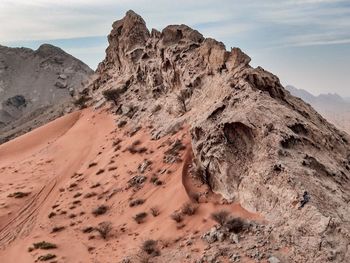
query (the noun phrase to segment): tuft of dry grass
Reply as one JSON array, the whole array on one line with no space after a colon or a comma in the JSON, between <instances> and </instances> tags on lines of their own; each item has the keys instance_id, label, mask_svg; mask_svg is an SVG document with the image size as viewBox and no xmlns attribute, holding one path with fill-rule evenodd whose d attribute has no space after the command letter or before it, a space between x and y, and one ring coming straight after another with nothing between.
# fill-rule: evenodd
<instances>
[{"instance_id":1,"label":"tuft of dry grass","mask_svg":"<svg viewBox=\"0 0 350 263\"><path fill-rule=\"evenodd\" d=\"M82 230L83 233L90 233L95 229L93 227L89 226L88 227L84 227Z\"/></svg>"},{"instance_id":2,"label":"tuft of dry grass","mask_svg":"<svg viewBox=\"0 0 350 263\"><path fill-rule=\"evenodd\" d=\"M146 201L143 199L136 199L131 201L130 200L129 206L132 207L141 205Z\"/></svg>"},{"instance_id":3,"label":"tuft of dry grass","mask_svg":"<svg viewBox=\"0 0 350 263\"><path fill-rule=\"evenodd\" d=\"M148 239L142 243L141 249L149 255L156 256L160 255L160 252L158 248L157 247L157 241L150 239Z\"/></svg>"},{"instance_id":4,"label":"tuft of dry grass","mask_svg":"<svg viewBox=\"0 0 350 263\"><path fill-rule=\"evenodd\" d=\"M61 231L65 229L65 227L63 226L57 226L53 227L53 228L51 232L52 233L60 232Z\"/></svg>"},{"instance_id":5,"label":"tuft of dry grass","mask_svg":"<svg viewBox=\"0 0 350 263\"><path fill-rule=\"evenodd\" d=\"M33 244L34 249L44 249L42 250L56 249L57 247L58 246L54 244L49 242L43 241L39 242Z\"/></svg>"},{"instance_id":6,"label":"tuft of dry grass","mask_svg":"<svg viewBox=\"0 0 350 263\"><path fill-rule=\"evenodd\" d=\"M159 208L155 207L151 207L153 208L150 208L150 211L153 216L156 217L160 214Z\"/></svg>"},{"instance_id":7,"label":"tuft of dry grass","mask_svg":"<svg viewBox=\"0 0 350 263\"><path fill-rule=\"evenodd\" d=\"M139 224L143 223L148 214L146 212L142 212L137 214L133 217L135 221Z\"/></svg>"},{"instance_id":8,"label":"tuft of dry grass","mask_svg":"<svg viewBox=\"0 0 350 263\"><path fill-rule=\"evenodd\" d=\"M224 226L228 218L230 213L228 211L224 210L219 210L221 211L214 212L211 214L211 218L215 221L222 226Z\"/></svg>"},{"instance_id":9,"label":"tuft of dry grass","mask_svg":"<svg viewBox=\"0 0 350 263\"><path fill-rule=\"evenodd\" d=\"M89 168L96 166L98 164L95 162L93 162L89 164L88 167Z\"/></svg>"},{"instance_id":10,"label":"tuft of dry grass","mask_svg":"<svg viewBox=\"0 0 350 263\"><path fill-rule=\"evenodd\" d=\"M190 216L195 214L198 208L198 205L194 204L188 202L183 205L181 210L182 214Z\"/></svg>"},{"instance_id":11,"label":"tuft of dry grass","mask_svg":"<svg viewBox=\"0 0 350 263\"><path fill-rule=\"evenodd\" d=\"M90 193L86 193L84 197L85 198L89 198L93 197L97 195L97 193L93 192L88 192Z\"/></svg>"},{"instance_id":12,"label":"tuft of dry grass","mask_svg":"<svg viewBox=\"0 0 350 263\"><path fill-rule=\"evenodd\" d=\"M180 223L183 219L183 215L181 213L177 212L173 212L170 216L172 220L173 219L175 222Z\"/></svg>"},{"instance_id":13,"label":"tuft of dry grass","mask_svg":"<svg viewBox=\"0 0 350 263\"><path fill-rule=\"evenodd\" d=\"M103 169L99 169L96 173L96 175L99 175L105 172L105 170Z\"/></svg>"},{"instance_id":14,"label":"tuft of dry grass","mask_svg":"<svg viewBox=\"0 0 350 263\"><path fill-rule=\"evenodd\" d=\"M50 254L43 255L38 257L38 260L41 261L46 261L56 258L56 255L52 254L48 253Z\"/></svg>"},{"instance_id":15,"label":"tuft of dry grass","mask_svg":"<svg viewBox=\"0 0 350 263\"><path fill-rule=\"evenodd\" d=\"M225 223L225 227L227 228L229 232L233 232L237 234L243 231L245 227L245 223L242 218L231 217L227 219Z\"/></svg>"},{"instance_id":16,"label":"tuft of dry grass","mask_svg":"<svg viewBox=\"0 0 350 263\"><path fill-rule=\"evenodd\" d=\"M103 221L105 222L102 222L95 228L103 239L107 239L110 234L110 233L113 229L112 223L108 221Z\"/></svg>"},{"instance_id":17,"label":"tuft of dry grass","mask_svg":"<svg viewBox=\"0 0 350 263\"><path fill-rule=\"evenodd\" d=\"M57 215L56 214L55 212L50 212L48 216L48 218L51 218Z\"/></svg>"},{"instance_id":18,"label":"tuft of dry grass","mask_svg":"<svg viewBox=\"0 0 350 263\"><path fill-rule=\"evenodd\" d=\"M97 207L98 208L93 209L92 214L96 216L102 215L106 213L108 209L108 207L104 205L101 205Z\"/></svg>"},{"instance_id":19,"label":"tuft of dry grass","mask_svg":"<svg viewBox=\"0 0 350 263\"><path fill-rule=\"evenodd\" d=\"M23 198L28 196L29 194L30 196L30 192L15 192L13 193L8 195L8 197L15 198Z\"/></svg>"}]
</instances>

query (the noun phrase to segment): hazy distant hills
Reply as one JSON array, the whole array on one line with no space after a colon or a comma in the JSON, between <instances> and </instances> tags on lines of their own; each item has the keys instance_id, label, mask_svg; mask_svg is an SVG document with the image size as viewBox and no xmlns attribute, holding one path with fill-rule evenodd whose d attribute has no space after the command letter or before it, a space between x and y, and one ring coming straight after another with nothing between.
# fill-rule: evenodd
<instances>
[{"instance_id":1,"label":"hazy distant hills","mask_svg":"<svg viewBox=\"0 0 350 263\"><path fill-rule=\"evenodd\" d=\"M310 104L320 113L331 122L338 127L350 133L350 97L344 98L336 94L332 94L330 93L326 94L322 94L318 96L315 96L305 90L296 88L292 86L286 86L286 89L290 91L292 95L302 98L305 101Z\"/></svg>"}]
</instances>

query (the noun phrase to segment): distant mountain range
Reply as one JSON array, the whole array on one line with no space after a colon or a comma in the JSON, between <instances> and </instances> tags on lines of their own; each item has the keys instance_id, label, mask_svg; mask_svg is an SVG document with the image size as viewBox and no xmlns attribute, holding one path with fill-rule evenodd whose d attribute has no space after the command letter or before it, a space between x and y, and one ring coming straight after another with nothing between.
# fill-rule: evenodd
<instances>
[{"instance_id":1,"label":"distant mountain range","mask_svg":"<svg viewBox=\"0 0 350 263\"><path fill-rule=\"evenodd\" d=\"M298 97L302 99L306 102L310 104L320 113L327 119L339 128L344 130L350 134L350 97L345 98L335 93L322 94L315 96L307 91L302 89L298 89L294 87L289 85L285 88L292 93L291 94Z\"/></svg>"}]
</instances>

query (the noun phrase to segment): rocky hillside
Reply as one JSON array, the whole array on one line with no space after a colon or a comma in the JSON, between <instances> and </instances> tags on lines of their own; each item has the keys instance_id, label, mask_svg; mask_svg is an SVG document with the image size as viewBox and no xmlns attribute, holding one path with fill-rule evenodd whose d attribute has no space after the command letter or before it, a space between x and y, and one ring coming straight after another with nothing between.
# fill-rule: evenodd
<instances>
[{"instance_id":1,"label":"rocky hillside","mask_svg":"<svg viewBox=\"0 0 350 263\"><path fill-rule=\"evenodd\" d=\"M9 263L53 260L59 262L211 262L346 262L350 255L350 208L350 138L319 115L313 108L284 89L277 77L260 67L250 67L250 58L237 47L227 51L223 43L205 37L195 30L185 25L170 25L160 32L154 29L149 31L143 18L129 10L124 18L113 23L105 58L98 67L97 76L83 96L92 97L91 107L68 115L15 140L0 146L0 199L4 200L0 205L0 257Z\"/></svg>"},{"instance_id":2,"label":"rocky hillside","mask_svg":"<svg viewBox=\"0 0 350 263\"><path fill-rule=\"evenodd\" d=\"M86 85L89 78L93 72L87 65L56 47L48 44L44 44L35 51L27 48L12 48L0 46L0 143L26 132L63 114L67 109L72 100L72 96Z\"/></svg>"},{"instance_id":3,"label":"rocky hillside","mask_svg":"<svg viewBox=\"0 0 350 263\"><path fill-rule=\"evenodd\" d=\"M286 89L290 91L292 95L302 98L305 102L309 103L320 113L328 120L338 127L338 128L343 130L350 134L350 102L347 98L343 98L336 94L320 94L319 96L315 96L304 90L296 88L292 86L287 86Z\"/></svg>"},{"instance_id":4,"label":"rocky hillside","mask_svg":"<svg viewBox=\"0 0 350 263\"><path fill-rule=\"evenodd\" d=\"M223 43L204 37L198 32L185 25L170 25L160 32L154 29L150 32L141 17L129 10L125 18L115 22L108 38L109 42L105 60L99 65L98 71L100 75L93 88L94 92L115 89L116 113L121 114L122 123L127 122L133 125L130 133L146 125L152 125L152 138L158 139L184 125L190 127L194 159L205 181L215 193L221 194L225 199L238 201L247 209L263 214L271 226L270 241L288 248L287 262L325 262L329 260L340 262L350 257L348 248L350 224L346 219L349 215L350 138L330 124L312 108L301 100L292 96L281 85L278 78L260 67L252 68L249 64L250 58L237 47L227 51ZM301 209L300 202L303 198L310 202Z\"/></svg>"}]
</instances>

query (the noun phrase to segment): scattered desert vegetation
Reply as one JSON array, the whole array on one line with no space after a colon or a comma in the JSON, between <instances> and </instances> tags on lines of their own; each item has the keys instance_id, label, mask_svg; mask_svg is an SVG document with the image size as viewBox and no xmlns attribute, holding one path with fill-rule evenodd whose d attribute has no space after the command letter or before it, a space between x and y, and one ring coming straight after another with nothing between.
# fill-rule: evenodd
<instances>
[{"instance_id":1,"label":"scattered desert vegetation","mask_svg":"<svg viewBox=\"0 0 350 263\"><path fill-rule=\"evenodd\" d=\"M133 217L135 221L139 224L143 223L148 214L145 212L141 212L137 214Z\"/></svg>"},{"instance_id":2,"label":"scattered desert vegetation","mask_svg":"<svg viewBox=\"0 0 350 263\"><path fill-rule=\"evenodd\" d=\"M53 226L51 233L54 233L63 231L65 228L64 226L55 226L54 228Z\"/></svg>"},{"instance_id":3,"label":"scattered desert vegetation","mask_svg":"<svg viewBox=\"0 0 350 263\"><path fill-rule=\"evenodd\" d=\"M73 198L76 198L81 196L83 194L81 193L77 193L75 194L74 194Z\"/></svg>"},{"instance_id":4,"label":"scattered desert vegetation","mask_svg":"<svg viewBox=\"0 0 350 263\"><path fill-rule=\"evenodd\" d=\"M147 148L143 147L140 146L141 142L142 141L137 140L135 141L129 146L128 146L126 150L130 152L131 154L135 154L137 153L141 154L146 152L147 150Z\"/></svg>"},{"instance_id":5,"label":"scattered desert vegetation","mask_svg":"<svg viewBox=\"0 0 350 263\"><path fill-rule=\"evenodd\" d=\"M102 215L106 213L108 209L108 207L104 205L101 205L97 207L98 208L93 209L92 214L96 216Z\"/></svg>"},{"instance_id":6,"label":"scattered desert vegetation","mask_svg":"<svg viewBox=\"0 0 350 263\"><path fill-rule=\"evenodd\" d=\"M46 261L56 258L56 255L54 254L49 254L51 253L44 255L38 257L38 260L41 261Z\"/></svg>"},{"instance_id":7,"label":"scattered desert vegetation","mask_svg":"<svg viewBox=\"0 0 350 263\"><path fill-rule=\"evenodd\" d=\"M113 229L112 223L108 221L103 221L105 222L102 222L95 228L103 239L107 239L110 234L110 233Z\"/></svg>"},{"instance_id":8,"label":"scattered desert vegetation","mask_svg":"<svg viewBox=\"0 0 350 263\"><path fill-rule=\"evenodd\" d=\"M97 193L93 192L88 192L90 193L86 193L84 196L84 198L89 198L93 197L97 195Z\"/></svg>"},{"instance_id":9,"label":"scattered desert vegetation","mask_svg":"<svg viewBox=\"0 0 350 263\"><path fill-rule=\"evenodd\" d=\"M28 196L29 194L30 196L30 192L15 192L13 193L8 195L8 197L15 198L23 198Z\"/></svg>"},{"instance_id":10,"label":"scattered desert vegetation","mask_svg":"<svg viewBox=\"0 0 350 263\"><path fill-rule=\"evenodd\" d=\"M93 162L89 164L88 167L89 168L96 166L98 164L95 162Z\"/></svg>"},{"instance_id":11,"label":"scattered desert vegetation","mask_svg":"<svg viewBox=\"0 0 350 263\"><path fill-rule=\"evenodd\" d=\"M236 234L241 232L243 231L245 226L245 222L240 218L232 217L230 217L226 220L225 225L229 232L237 233Z\"/></svg>"},{"instance_id":12,"label":"scattered desert vegetation","mask_svg":"<svg viewBox=\"0 0 350 263\"><path fill-rule=\"evenodd\" d=\"M151 177L150 182L154 184L155 185L159 186L163 184L163 183L158 177L154 175L154 176Z\"/></svg>"},{"instance_id":13,"label":"scattered desert vegetation","mask_svg":"<svg viewBox=\"0 0 350 263\"><path fill-rule=\"evenodd\" d=\"M143 199L135 199L131 201L130 200L129 206L132 207L141 205L146 201Z\"/></svg>"},{"instance_id":14,"label":"scattered desert vegetation","mask_svg":"<svg viewBox=\"0 0 350 263\"><path fill-rule=\"evenodd\" d=\"M224 226L228 218L230 213L228 211L224 210L219 210L221 211L214 212L211 214L211 218L219 224L219 225Z\"/></svg>"},{"instance_id":15,"label":"scattered desert vegetation","mask_svg":"<svg viewBox=\"0 0 350 263\"><path fill-rule=\"evenodd\" d=\"M181 210L182 214L190 216L195 214L198 208L198 205L197 204L193 204L188 202L183 205Z\"/></svg>"},{"instance_id":16,"label":"scattered desert vegetation","mask_svg":"<svg viewBox=\"0 0 350 263\"><path fill-rule=\"evenodd\" d=\"M178 212L174 212L170 215L171 219L172 219L176 222L179 223L183 220L183 216L182 213Z\"/></svg>"},{"instance_id":17,"label":"scattered desert vegetation","mask_svg":"<svg viewBox=\"0 0 350 263\"><path fill-rule=\"evenodd\" d=\"M85 95L82 95L80 96L73 101L75 102L73 102L75 106L80 107L78 108L83 109L87 107L86 103L93 98L90 97Z\"/></svg>"},{"instance_id":18,"label":"scattered desert vegetation","mask_svg":"<svg viewBox=\"0 0 350 263\"><path fill-rule=\"evenodd\" d=\"M83 233L91 233L94 229L94 227L90 226L86 227L85 226L82 230Z\"/></svg>"},{"instance_id":19,"label":"scattered desert vegetation","mask_svg":"<svg viewBox=\"0 0 350 263\"><path fill-rule=\"evenodd\" d=\"M160 254L160 252L158 248L157 247L157 241L150 239L148 239L142 243L141 249L149 255L155 256L159 256Z\"/></svg>"},{"instance_id":20,"label":"scattered desert vegetation","mask_svg":"<svg viewBox=\"0 0 350 263\"><path fill-rule=\"evenodd\" d=\"M117 169L117 167L116 166L112 166L108 168L108 171L113 171Z\"/></svg>"},{"instance_id":21,"label":"scattered desert vegetation","mask_svg":"<svg viewBox=\"0 0 350 263\"><path fill-rule=\"evenodd\" d=\"M181 140L176 140L170 147L169 149L164 152L163 161L165 163L171 163L180 162L181 160L181 158L179 156L180 152L186 149Z\"/></svg>"},{"instance_id":22,"label":"scattered desert vegetation","mask_svg":"<svg viewBox=\"0 0 350 263\"><path fill-rule=\"evenodd\" d=\"M48 216L48 218L51 218L57 215L56 214L55 212L50 212Z\"/></svg>"},{"instance_id":23,"label":"scattered desert vegetation","mask_svg":"<svg viewBox=\"0 0 350 263\"><path fill-rule=\"evenodd\" d=\"M160 212L159 208L155 207L151 207L153 208L150 208L150 213L151 211L152 216L157 217L160 213Z\"/></svg>"},{"instance_id":24,"label":"scattered desert vegetation","mask_svg":"<svg viewBox=\"0 0 350 263\"><path fill-rule=\"evenodd\" d=\"M145 182L147 178L146 176L138 175L133 177L128 181L129 186L132 187L137 187L141 185Z\"/></svg>"},{"instance_id":25,"label":"scattered desert vegetation","mask_svg":"<svg viewBox=\"0 0 350 263\"><path fill-rule=\"evenodd\" d=\"M34 250L35 249L41 249L45 250L52 249L56 249L57 247L58 246L54 244L49 242L43 241L35 243L33 245Z\"/></svg>"},{"instance_id":26,"label":"scattered desert vegetation","mask_svg":"<svg viewBox=\"0 0 350 263\"><path fill-rule=\"evenodd\" d=\"M100 174L104 173L105 170L103 169L99 169L96 173L96 175L100 175Z\"/></svg>"},{"instance_id":27,"label":"scattered desert vegetation","mask_svg":"<svg viewBox=\"0 0 350 263\"><path fill-rule=\"evenodd\" d=\"M91 189L99 187L101 184L99 183L97 183L95 184L90 187Z\"/></svg>"},{"instance_id":28,"label":"scattered desert vegetation","mask_svg":"<svg viewBox=\"0 0 350 263\"><path fill-rule=\"evenodd\" d=\"M121 93L120 89L108 89L110 90L106 90L102 92L103 95L107 101L112 101L116 106L118 103L118 99Z\"/></svg>"}]
</instances>

